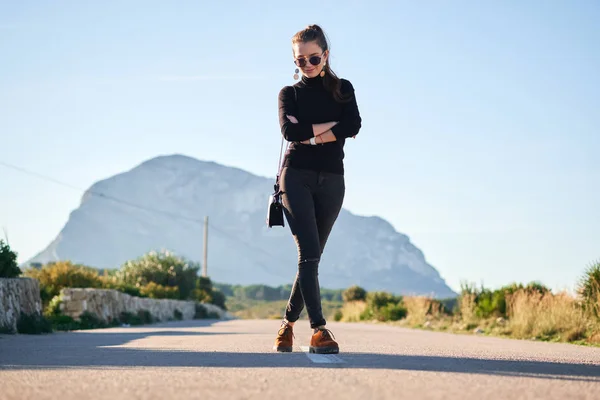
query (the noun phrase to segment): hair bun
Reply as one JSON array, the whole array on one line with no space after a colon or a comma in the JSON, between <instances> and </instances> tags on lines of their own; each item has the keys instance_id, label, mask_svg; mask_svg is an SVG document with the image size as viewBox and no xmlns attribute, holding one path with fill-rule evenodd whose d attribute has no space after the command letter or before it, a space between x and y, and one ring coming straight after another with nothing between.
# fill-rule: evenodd
<instances>
[{"instance_id":1,"label":"hair bun","mask_svg":"<svg viewBox=\"0 0 600 400\"><path fill-rule=\"evenodd\" d=\"M312 24L307 27L307 29L316 31L317 32L322 33L323 31L321 27L320 26L316 24Z\"/></svg>"}]
</instances>

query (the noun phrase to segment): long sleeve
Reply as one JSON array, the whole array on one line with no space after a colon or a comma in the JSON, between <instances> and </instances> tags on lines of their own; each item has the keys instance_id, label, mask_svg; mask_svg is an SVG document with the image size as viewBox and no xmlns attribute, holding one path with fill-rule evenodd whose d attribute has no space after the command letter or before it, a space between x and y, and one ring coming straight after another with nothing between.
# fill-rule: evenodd
<instances>
[{"instance_id":1,"label":"long sleeve","mask_svg":"<svg viewBox=\"0 0 600 400\"><path fill-rule=\"evenodd\" d=\"M310 123L300 121L297 124L290 122L286 115L298 116L297 107L295 97L294 88L290 86L285 86L279 93L278 99L279 119L282 134L287 141L294 142L304 141L313 137L314 135L312 124Z\"/></svg>"},{"instance_id":2,"label":"long sleeve","mask_svg":"<svg viewBox=\"0 0 600 400\"><path fill-rule=\"evenodd\" d=\"M353 137L353 136L357 135L361 127L362 121L358 107L355 94L354 89L350 81L342 79L342 91L344 94L348 93L352 93L352 98L349 102L344 104L341 118L337 125L334 126L331 130L337 139Z\"/></svg>"}]
</instances>

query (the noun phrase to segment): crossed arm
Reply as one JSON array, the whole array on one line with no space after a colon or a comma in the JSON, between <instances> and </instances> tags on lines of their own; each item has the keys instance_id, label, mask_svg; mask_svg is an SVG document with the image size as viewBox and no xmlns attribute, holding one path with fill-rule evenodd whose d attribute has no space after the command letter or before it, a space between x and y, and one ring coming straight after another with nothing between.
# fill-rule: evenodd
<instances>
[{"instance_id":1,"label":"crossed arm","mask_svg":"<svg viewBox=\"0 0 600 400\"><path fill-rule=\"evenodd\" d=\"M315 139L317 144L322 144L335 141L337 140L331 129L339 122L335 121L319 124L314 124L313 129L316 139ZM298 124L298 120L294 116L286 115L287 119L294 124ZM310 144L310 140L304 140L299 143L306 144Z\"/></svg>"},{"instance_id":2,"label":"crossed arm","mask_svg":"<svg viewBox=\"0 0 600 400\"><path fill-rule=\"evenodd\" d=\"M352 93L351 101L344 105L340 121L334 121L317 124L312 124L305 122L299 122L295 117L297 114L297 105L295 99L294 88L289 86L283 88L279 94L279 117L282 134L286 140L293 142L299 142L305 144L310 144L309 140L314 137L317 144L321 144L335 141L342 138L356 137L361 127L361 119L354 93L354 89L351 83L346 80L342 80L342 90L347 93Z\"/></svg>"}]
</instances>

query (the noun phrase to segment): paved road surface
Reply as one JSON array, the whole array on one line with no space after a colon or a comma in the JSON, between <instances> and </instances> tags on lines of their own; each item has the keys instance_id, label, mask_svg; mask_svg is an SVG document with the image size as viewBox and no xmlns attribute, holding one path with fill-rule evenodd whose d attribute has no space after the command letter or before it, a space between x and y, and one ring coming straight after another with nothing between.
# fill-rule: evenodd
<instances>
[{"instance_id":1,"label":"paved road surface","mask_svg":"<svg viewBox=\"0 0 600 400\"><path fill-rule=\"evenodd\" d=\"M0 400L25 399L174 399L306 399L310 398L349 399L478 399L600 399L600 349L571 345L530 342L468 335L457 335L364 324L329 324L342 348L338 356L314 355L305 352L310 332L305 322L296 328L294 353L275 353L270 350L280 321L184 321L137 327L74 332L39 336L19 335L0 335Z\"/></svg>"}]
</instances>

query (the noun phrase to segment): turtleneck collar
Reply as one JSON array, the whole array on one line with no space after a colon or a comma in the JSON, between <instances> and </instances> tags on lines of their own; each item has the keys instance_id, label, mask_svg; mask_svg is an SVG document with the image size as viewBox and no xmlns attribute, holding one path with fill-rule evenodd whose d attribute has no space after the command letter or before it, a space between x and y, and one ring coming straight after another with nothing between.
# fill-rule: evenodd
<instances>
[{"instance_id":1,"label":"turtleneck collar","mask_svg":"<svg viewBox=\"0 0 600 400\"><path fill-rule=\"evenodd\" d=\"M323 79L323 78L318 75L314 78L310 78L304 75L302 75L301 80L304 85L312 87L315 86L322 85Z\"/></svg>"}]
</instances>

